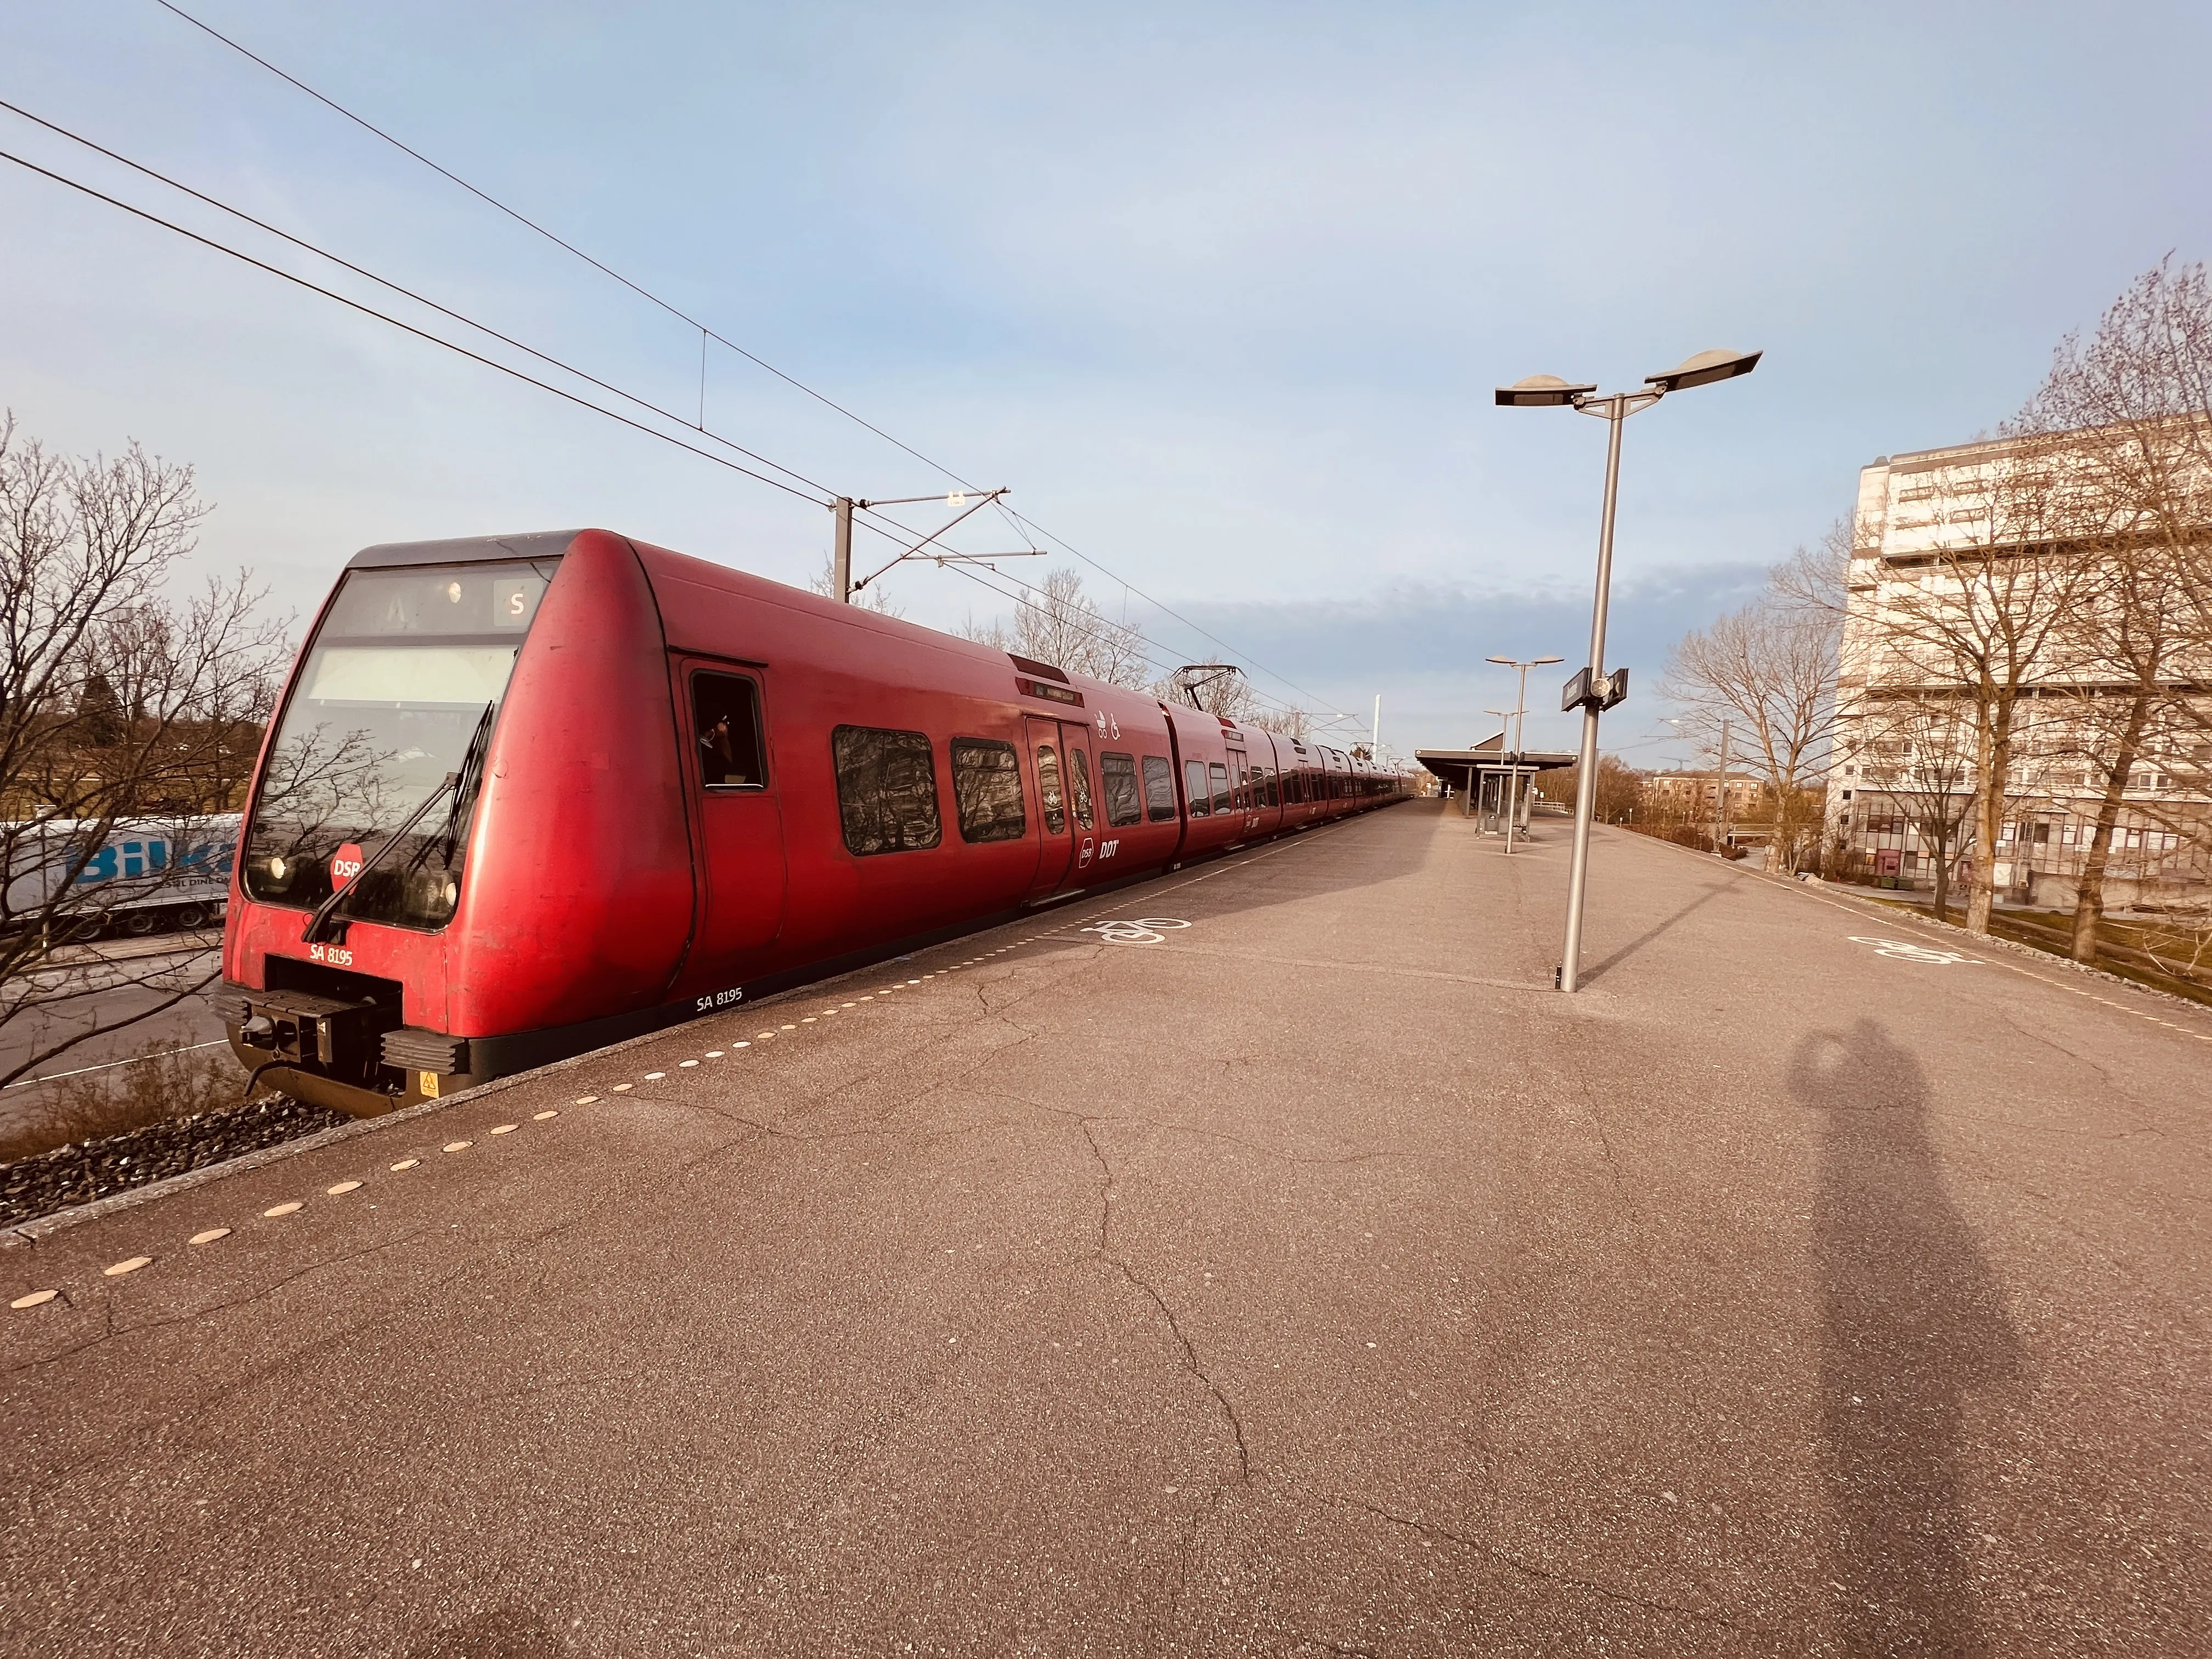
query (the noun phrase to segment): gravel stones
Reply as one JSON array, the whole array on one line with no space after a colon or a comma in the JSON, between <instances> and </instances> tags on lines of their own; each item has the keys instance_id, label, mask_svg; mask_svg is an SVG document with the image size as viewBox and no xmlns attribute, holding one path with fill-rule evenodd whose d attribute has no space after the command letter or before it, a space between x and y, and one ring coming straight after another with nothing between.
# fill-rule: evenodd
<instances>
[{"instance_id":1,"label":"gravel stones","mask_svg":"<svg viewBox=\"0 0 2212 1659\"><path fill-rule=\"evenodd\" d=\"M0 1225L11 1225L268 1147L350 1121L343 1114L279 1097L161 1121L129 1133L64 1146L0 1167Z\"/></svg>"}]
</instances>

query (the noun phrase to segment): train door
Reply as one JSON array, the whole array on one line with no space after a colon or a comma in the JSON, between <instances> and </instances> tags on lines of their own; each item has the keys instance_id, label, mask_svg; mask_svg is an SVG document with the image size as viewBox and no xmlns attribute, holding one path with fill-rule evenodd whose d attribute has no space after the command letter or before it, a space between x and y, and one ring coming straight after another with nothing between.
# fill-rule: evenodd
<instances>
[{"instance_id":1,"label":"train door","mask_svg":"<svg viewBox=\"0 0 2212 1659\"><path fill-rule=\"evenodd\" d=\"M1060 728L1073 860L1070 879L1078 885L1088 879L1097 863L1103 799L1094 771L1091 727L1062 721Z\"/></svg>"},{"instance_id":2,"label":"train door","mask_svg":"<svg viewBox=\"0 0 2212 1659\"><path fill-rule=\"evenodd\" d=\"M1231 747L1227 750L1232 809L1241 818L1240 838L1254 834L1259 827L1258 775L1250 762L1247 750Z\"/></svg>"},{"instance_id":3,"label":"train door","mask_svg":"<svg viewBox=\"0 0 2212 1659\"><path fill-rule=\"evenodd\" d=\"M1038 798L1041 840L1039 863L1030 897L1033 899L1052 895L1071 883L1085 841L1095 854L1095 836L1078 830L1073 781L1070 775L1073 753L1088 750L1087 733L1071 728L1075 741L1070 744L1059 721L1025 715L1026 746ZM1084 817L1091 814L1087 753L1083 790Z\"/></svg>"},{"instance_id":4,"label":"train door","mask_svg":"<svg viewBox=\"0 0 2212 1659\"><path fill-rule=\"evenodd\" d=\"M770 769L762 682L757 673L714 662L687 661L681 665L682 701L700 827L697 840L704 899L702 920L687 961L687 980L738 980L750 970L744 958L771 945L781 927L787 899L787 871L776 781Z\"/></svg>"}]
</instances>

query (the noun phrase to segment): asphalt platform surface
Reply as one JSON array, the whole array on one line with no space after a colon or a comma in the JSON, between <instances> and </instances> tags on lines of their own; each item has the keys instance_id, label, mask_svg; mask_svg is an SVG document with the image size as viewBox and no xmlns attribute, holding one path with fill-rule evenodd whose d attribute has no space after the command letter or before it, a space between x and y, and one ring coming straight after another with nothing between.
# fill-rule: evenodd
<instances>
[{"instance_id":1,"label":"asphalt platform surface","mask_svg":"<svg viewBox=\"0 0 2212 1659\"><path fill-rule=\"evenodd\" d=\"M0 1249L0 1299L58 1293L0 1316L0 1650L11 1655L1427 1654L2191 1654L2212 1649L2206 1209L2212 1014L1624 833L1597 842L1585 991L1551 991L1564 890L1565 826L1510 860L1443 803L1421 802L1294 838L523 1079Z\"/></svg>"}]
</instances>

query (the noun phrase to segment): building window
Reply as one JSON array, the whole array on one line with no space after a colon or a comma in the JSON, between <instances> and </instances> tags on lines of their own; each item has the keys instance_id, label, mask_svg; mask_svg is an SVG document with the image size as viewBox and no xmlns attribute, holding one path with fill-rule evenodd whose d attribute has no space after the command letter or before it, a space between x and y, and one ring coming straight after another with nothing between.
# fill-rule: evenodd
<instances>
[{"instance_id":1,"label":"building window","mask_svg":"<svg viewBox=\"0 0 2212 1659\"><path fill-rule=\"evenodd\" d=\"M1168 757L1147 755L1141 758L1147 814L1152 823L1173 821L1177 817L1177 811L1171 763Z\"/></svg>"},{"instance_id":2,"label":"building window","mask_svg":"<svg viewBox=\"0 0 2212 1659\"><path fill-rule=\"evenodd\" d=\"M1108 827L1125 827L1142 822L1143 805L1135 759L1128 754L1102 751L1099 763L1100 781Z\"/></svg>"},{"instance_id":3,"label":"building window","mask_svg":"<svg viewBox=\"0 0 2212 1659\"><path fill-rule=\"evenodd\" d=\"M1026 833L1026 821L1018 753L1012 744L993 740L956 738L951 744L951 766L959 822L963 840L973 844L1020 840Z\"/></svg>"},{"instance_id":4,"label":"building window","mask_svg":"<svg viewBox=\"0 0 2212 1659\"><path fill-rule=\"evenodd\" d=\"M702 784L711 789L763 787L766 783L757 689L750 678L699 672L690 680Z\"/></svg>"},{"instance_id":5,"label":"building window","mask_svg":"<svg viewBox=\"0 0 2212 1659\"><path fill-rule=\"evenodd\" d=\"M855 856L932 848L941 838L931 744L924 733L840 726L833 732L833 755L845 846Z\"/></svg>"}]
</instances>

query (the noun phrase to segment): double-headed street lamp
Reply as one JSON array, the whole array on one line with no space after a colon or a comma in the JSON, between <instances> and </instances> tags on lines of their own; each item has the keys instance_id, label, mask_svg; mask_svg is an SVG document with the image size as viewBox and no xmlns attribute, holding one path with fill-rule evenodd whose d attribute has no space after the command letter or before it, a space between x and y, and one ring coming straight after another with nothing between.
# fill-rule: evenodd
<instances>
[{"instance_id":1,"label":"double-headed street lamp","mask_svg":"<svg viewBox=\"0 0 2212 1659\"><path fill-rule=\"evenodd\" d=\"M1558 663L1564 659L1557 656L1544 656L1524 662L1506 656L1492 655L1486 659L1492 663L1516 667L1520 673L1516 708L1512 712L1514 728L1511 781L1509 786L1506 852L1509 856L1512 854L1515 818L1515 800L1520 769L1526 708L1526 681L1528 671L1531 666Z\"/></svg>"},{"instance_id":2,"label":"double-headed street lamp","mask_svg":"<svg viewBox=\"0 0 2212 1659\"><path fill-rule=\"evenodd\" d=\"M1626 418L1655 404L1666 394L1749 374L1759 362L1762 353L1710 350L1693 356L1673 371L1646 377L1644 390L1600 395L1595 384L1571 384L1553 375L1536 375L1496 391L1499 407L1568 407L1609 421L1609 436L1589 665L1567 684L1562 709L1582 707L1583 717L1565 946L1558 976L1559 988L1571 994L1577 987L1588 847L1595 797L1599 712L1620 702L1626 691L1626 671L1607 676L1603 661L1622 427Z\"/></svg>"}]
</instances>

